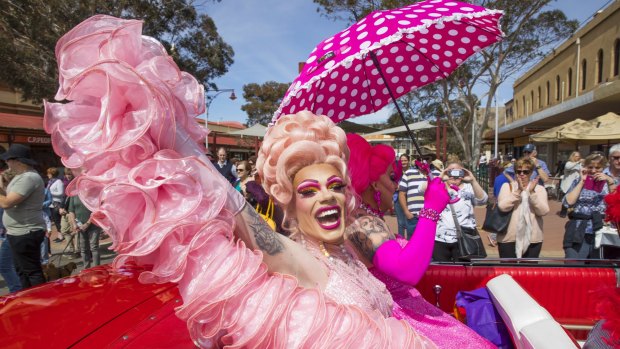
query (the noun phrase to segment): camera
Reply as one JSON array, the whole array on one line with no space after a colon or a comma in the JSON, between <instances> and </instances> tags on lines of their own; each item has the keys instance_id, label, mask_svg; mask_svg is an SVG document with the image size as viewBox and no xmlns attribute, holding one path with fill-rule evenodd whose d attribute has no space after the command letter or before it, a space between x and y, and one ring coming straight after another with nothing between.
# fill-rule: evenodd
<instances>
[{"instance_id":1,"label":"camera","mask_svg":"<svg viewBox=\"0 0 620 349\"><path fill-rule=\"evenodd\" d=\"M461 178L465 176L464 170L460 169L453 169L448 172L448 176L451 177Z\"/></svg>"}]
</instances>

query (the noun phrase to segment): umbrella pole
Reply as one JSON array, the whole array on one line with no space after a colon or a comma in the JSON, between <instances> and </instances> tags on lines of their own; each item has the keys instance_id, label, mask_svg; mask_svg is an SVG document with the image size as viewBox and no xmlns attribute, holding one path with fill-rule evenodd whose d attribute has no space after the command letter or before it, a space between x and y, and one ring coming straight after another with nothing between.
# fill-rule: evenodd
<instances>
[{"instance_id":1,"label":"umbrella pole","mask_svg":"<svg viewBox=\"0 0 620 349\"><path fill-rule=\"evenodd\" d=\"M403 113L400 108L392 91L388 84L386 79L383 73L378 60L374 52L370 50L369 54L373 62L385 84L386 87L396 107L398 113L406 129L408 134L411 139L418 154L422 157L421 149L417 141L415 136L411 130L405 118Z\"/></svg>"}]
</instances>

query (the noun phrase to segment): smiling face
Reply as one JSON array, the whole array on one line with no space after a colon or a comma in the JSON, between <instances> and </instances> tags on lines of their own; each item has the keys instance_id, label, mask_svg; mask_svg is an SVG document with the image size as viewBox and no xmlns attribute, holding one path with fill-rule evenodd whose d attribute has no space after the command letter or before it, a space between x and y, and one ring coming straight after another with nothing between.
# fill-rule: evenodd
<instances>
[{"instance_id":1,"label":"smiling face","mask_svg":"<svg viewBox=\"0 0 620 349\"><path fill-rule=\"evenodd\" d=\"M408 160L407 156L401 155L400 160L401 164L403 169L408 169L409 167L409 158Z\"/></svg>"},{"instance_id":2,"label":"smiling face","mask_svg":"<svg viewBox=\"0 0 620 349\"><path fill-rule=\"evenodd\" d=\"M293 183L294 193L294 211L301 233L319 241L330 243L337 243L342 242L345 228L345 196L346 186L343 179L343 175L334 167L328 164L315 164L303 168L295 175Z\"/></svg>"}]
</instances>

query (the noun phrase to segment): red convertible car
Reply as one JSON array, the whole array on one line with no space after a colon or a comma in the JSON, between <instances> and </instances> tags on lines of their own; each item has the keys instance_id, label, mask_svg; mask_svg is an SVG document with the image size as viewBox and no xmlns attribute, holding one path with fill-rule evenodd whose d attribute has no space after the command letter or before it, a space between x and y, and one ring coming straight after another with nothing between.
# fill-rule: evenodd
<instances>
[{"instance_id":1,"label":"red convertible car","mask_svg":"<svg viewBox=\"0 0 620 349\"><path fill-rule=\"evenodd\" d=\"M128 265L115 271L109 266L94 267L71 276L0 298L0 348L195 348L184 323L176 317L174 310L182 301L175 284L140 284L136 278L144 268ZM458 291L476 289L487 285L489 281L505 273L518 286L510 286L510 292L494 291L509 297L531 297L544 313L552 317L546 321L561 325L570 338L583 342L592 326L600 319L595 310L597 291L604 287L617 287L620 282L620 261L607 260L597 261L524 260L516 261L488 259L461 264L432 264L417 287L425 299L449 313L454 311L455 297ZM537 311L528 310L527 301L516 301L517 310L525 313L525 324L522 319L519 326L524 327L527 322L535 322L535 328L549 332L541 323ZM519 334L511 333L516 347L542 347L519 344ZM512 332L518 320L508 319L508 327ZM524 291L520 294L512 292L519 287Z\"/></svg>"}]
</instances>

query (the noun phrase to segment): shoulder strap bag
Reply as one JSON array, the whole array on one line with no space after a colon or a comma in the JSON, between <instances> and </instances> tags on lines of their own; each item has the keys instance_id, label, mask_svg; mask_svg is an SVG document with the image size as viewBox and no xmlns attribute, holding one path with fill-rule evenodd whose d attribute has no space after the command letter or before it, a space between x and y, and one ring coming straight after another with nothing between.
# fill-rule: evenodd
<instances>
[{"instance_id":1,"label":"shoulder strap bag","mask_svg":"<svg viewBox=\"0 0 620 349\"><path fill-rule=\"evenodd\" d=\"M483 242L476 228L464 228L460 226L456 213L452 204L449 205L452 215L454 221L457 234L457 240L459 251L459 258L463 260L469 260L477 258L486 258L487 254L484 248Z\"/></svg>"}]
</instances>

